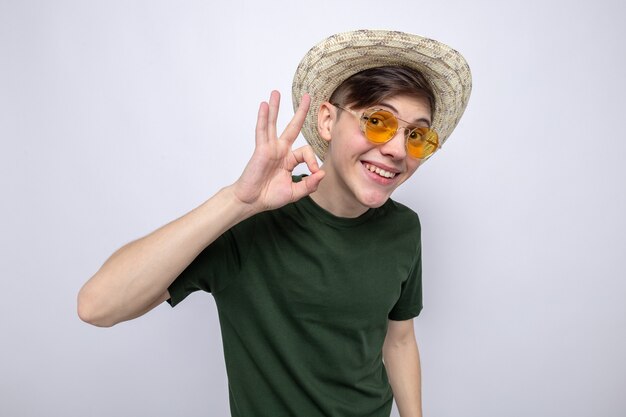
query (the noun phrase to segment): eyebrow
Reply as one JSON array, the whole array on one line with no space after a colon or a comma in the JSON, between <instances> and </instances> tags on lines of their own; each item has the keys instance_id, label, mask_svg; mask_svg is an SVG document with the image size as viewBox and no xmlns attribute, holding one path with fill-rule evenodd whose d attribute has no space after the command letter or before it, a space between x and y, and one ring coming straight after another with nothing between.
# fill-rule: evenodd
<instances>
[{"instance_id":1,"label":"eyebrow","mask_svg":"<svg viewBox=\"0 0 626 417\"><path fill-rule=\"evenodd\" d=\"M422 122L426 123L430 128L431 124L431 120L428 118L424 118L414 119L414 121L413 122L409 122L404 120L397 117L398 111L395 107L387 103L383 102L382 101L379 105L387 107L391 109L395 114L398 119L410 124L416 124Z\"/></svg>"}]
</instances>

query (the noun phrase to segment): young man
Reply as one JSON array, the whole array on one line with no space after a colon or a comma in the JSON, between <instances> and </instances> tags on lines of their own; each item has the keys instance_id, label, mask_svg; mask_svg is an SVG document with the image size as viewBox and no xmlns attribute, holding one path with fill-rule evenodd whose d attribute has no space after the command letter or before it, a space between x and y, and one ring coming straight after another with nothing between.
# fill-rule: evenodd
<instances>
[{"instance_id":1,"label":"young man","mask_svg":"<svg viewBox=\"0 0 626 417\"><path fill-rule=\"evenodd\" d=\"M79 295L79 315L85 321L103 327L140 316L167 299L173 307L196 289L213 293L221 324L233 416L389 416L394 396L402 417L421 416L420 362L412 322L422 309L420 227L416 213L389 198L394 190L443 144L458 122L470 97L471 81L468 65L457 52L439 42L404 33L384 31L357 31L331 36L309 51L297 69L293 87L295 115L280 137L275 130L280 94L273 92L268 103L262 103L258 113L255 151L240 178L183 217L118 250L84 286ZM292 145L301 129L310 145L292 151ZM293 168L305 162L312 174L292 178ZM324 162L320 169L315 154Z\"/></svg>"}]
</instances>

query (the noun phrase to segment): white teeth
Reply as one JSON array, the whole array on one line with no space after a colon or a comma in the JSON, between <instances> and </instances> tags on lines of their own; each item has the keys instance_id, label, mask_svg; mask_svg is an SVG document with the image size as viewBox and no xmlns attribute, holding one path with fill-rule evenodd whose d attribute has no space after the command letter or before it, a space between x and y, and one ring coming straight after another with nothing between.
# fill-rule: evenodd
<instances>
[{"instance_id":1,"label":"white teeth","mask_svg":"<svg viewBox=\"0 0 626 417\"><path fill-rule=\"evenodd\" d=\"M386 171L380 168L373 165L367 164L365 164L365 168L372 172L374 172L379 175L386 178L394 178L396 174L392 172Z\"/></svg>"}]
</instances>

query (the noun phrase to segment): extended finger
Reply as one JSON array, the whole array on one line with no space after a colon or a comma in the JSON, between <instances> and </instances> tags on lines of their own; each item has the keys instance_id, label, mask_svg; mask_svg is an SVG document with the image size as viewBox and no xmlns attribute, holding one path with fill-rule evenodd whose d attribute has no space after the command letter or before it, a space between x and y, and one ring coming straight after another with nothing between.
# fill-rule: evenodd
<instances>
[{"instance_id":1,"label":"extended finger","mask_svg":"<svg viewBox=\"0 0 626 417\"><path fill-rule=\"evenodd\" d=\"M301 130L307 115L309 108L311 100L309 94L304 94L298 107L293 117L283 132L280 138L292 143L294 142Z\"/></svg>"},{"instance_id":2,"label":"extended finger","mask_svg":"<svg viewBox=\"0 0 626 417\"><path fill-rule=\"evenodd\" d=\"M269 110L267 131L269 139L273 139L277 137L276 130L276 126L279 109L280 103L280 93L275 90L271 92L269 103Z\"/></svg>"},{"instance_id":3,"label":"extended finger","mask_svg":"<svg viewBox=\"0 0 626 417\"><path fill-rule=\"evenodd\" d=\"M262 102L259 107L256 126L255 133L255 142L257 146L261 145L262 143L267 142L267 129L268 111L269 111L267 102Z\"/></svg>"}]
</instances>

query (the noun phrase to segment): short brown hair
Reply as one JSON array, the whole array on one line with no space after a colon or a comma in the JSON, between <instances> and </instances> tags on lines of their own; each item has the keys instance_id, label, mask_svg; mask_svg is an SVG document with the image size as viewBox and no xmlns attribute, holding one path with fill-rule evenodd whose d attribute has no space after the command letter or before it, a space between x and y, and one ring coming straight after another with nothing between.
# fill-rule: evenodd
<instances>
[{"instance_id":1,"label":"short brown hair","mask_svg":"<svg viewBox=\"0 0 626 417\"><path fill-rule=\"evenodd\" d=\"M353 75L347 79L334 91L329 100L332 104L362 108L377 104L391 97L402 95L419 98L428 98L432 113L435 107L434 95L430 86L423 75L414 69L398 66L383 66L364 70Z\"/></svg>"}]
</instances>

